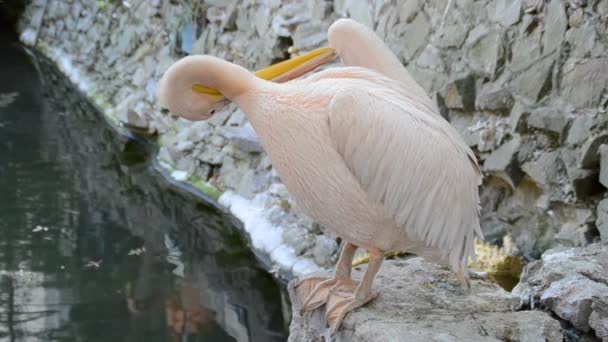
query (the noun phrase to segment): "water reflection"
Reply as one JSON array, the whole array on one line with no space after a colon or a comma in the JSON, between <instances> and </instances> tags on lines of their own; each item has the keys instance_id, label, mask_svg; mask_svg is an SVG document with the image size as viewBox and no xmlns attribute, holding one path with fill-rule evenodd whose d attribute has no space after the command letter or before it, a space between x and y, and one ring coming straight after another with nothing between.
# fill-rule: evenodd
<instances>
[{"instance_id":1,"label":"water reflection","mask_svg":"<svg viewBox=\"0 0 608 342\"><path fill-rule=\"evenodd\" d=\"M13 94L0 105L0 340L161 341L285 341L284 296L272 277L260 269L228 219L185 192L171 188L153 171L143 146L110 130L96 114L94 109L60 78L52 67L41 61L39 75L25 55L4 36L0 41L3 47L12 46L0 55L0 74L12 82L0 82L0 94Z\"/></svg>"}]
</instances>

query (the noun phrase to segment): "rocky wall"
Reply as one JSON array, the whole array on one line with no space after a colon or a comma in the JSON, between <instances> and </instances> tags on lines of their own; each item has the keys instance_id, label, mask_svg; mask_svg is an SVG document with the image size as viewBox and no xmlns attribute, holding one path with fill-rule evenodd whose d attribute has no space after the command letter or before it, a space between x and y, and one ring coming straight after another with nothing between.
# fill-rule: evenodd
<instances>
[{"instance_id":1,"label":"rocky wall","mask_svg":"<svg viewBox=\"0 0 608 342\"><path fill-rule=\"evenodd\" d=\"M601 238L608 241L608 148L601 145L608 142L608 0L481 0L346 0L324 1L256 0L132 0L126 1L36 0L29 6L21 24L22 40L51 56L74 81L117 122L158 135L160 161L177 177L213 194L236 194L262 210L263 219L279 229L279 239L291 257L306 259L324 268L332 265L338 245L335 237L327 236L298 209L279 180L244 114L233 106L216 114L210 121L194 123L175 118L161 110L154 96L157 81L170 64L188 54L212 54L255 70L299 52L325 45L327 28L336 18L349 16L375 29L432 97L442 115L458 129L478 155L486 177L482 189L482 228L488 241L500 244L506 234L513 238L520 254L534 260L549 248L561 246L583 246ZM277 244L266 248L271 255Z\"/></svg>"}]
</instances>

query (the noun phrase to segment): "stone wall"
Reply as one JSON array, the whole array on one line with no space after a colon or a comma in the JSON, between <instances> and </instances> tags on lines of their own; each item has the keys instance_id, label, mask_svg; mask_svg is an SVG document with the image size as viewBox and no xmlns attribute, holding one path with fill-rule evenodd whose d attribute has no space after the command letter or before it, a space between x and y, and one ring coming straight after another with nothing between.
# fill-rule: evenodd
<instances>
[{"instance_id":1,"label":"stone wall","mask_svg":"<svg viewBox=\"0 0 608 342\"><path fill-rule=\"evenodd\" d=\"M231 106L207 122L190 123L162 112L154 97L156 82L171 63L188 54L212 54L254 70L302 51L325 45L327 28L336 18L350 16L375 29L433 98L439 110L459 131L478 154L486 176L482 190L482 226L488 241L498 243L509 233L522 256L537 259L545 249L560 246L583 246L601 238L608 240L608 199L604 199L608 182L608 149L600 146L608 141L608 32L608 0L507 0L485 1L461 0L346 0L324 1L266 0L260 1L230 0L132 0L124 1L36 0L29 6L21 24L22 40L37 47L57 62L68 75L116 121L159 135L159 159L180 179L189 181L206 191L215 188L237 194L263 209L264 219L281 228L281 241L296 258L306 257L323 267L331 266L338 245L334 237L325 236L313 222L300 213L284 188L242 112Z\"/></svg>"}]
</instances>

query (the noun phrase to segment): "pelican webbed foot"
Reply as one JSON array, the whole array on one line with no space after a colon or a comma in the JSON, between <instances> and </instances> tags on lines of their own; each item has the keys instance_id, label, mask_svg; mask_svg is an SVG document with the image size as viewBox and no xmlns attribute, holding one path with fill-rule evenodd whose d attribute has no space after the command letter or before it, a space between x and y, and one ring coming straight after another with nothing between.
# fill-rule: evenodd
<instances>
[{"instance_id":1,"label":"pelican webbed foot","mask_svg":"<svg viewBox=\"0 0 608 342\"><path fill-rule=\"evenodd\" d=\"M325 304L331 292L340 289L347 292L350 288L352 294L357 285L351 278L351 266L353 257L357 247L349 242L345 242L340 255L337 265L335 275L332 277L312 276L301 280L295 285L296 294L301 304L301 312L314 310Z\"/></svg>"},{"instance_id":2,"label":"pelican webbed foot","mask_svg":"<svg viewBox=\"0 0 608 342\"><path fill-rule=\"evenodd\" d=\"M349 312L362 306L377 297L378 293L372 291L372 285L375 277L381 266L384 256L383 252L377 249L369 249L370 260L366 270L359 284L353 292L351 288L344 291L340 289L336 289L332 292L327 300L327 306L325 319L331 330L333 336L339 329L344 318Z\"/></svg>"},{"instance_id":3,"label":"pelican webbed foot","mask_svg":"<svg viewBox=\"0 0 608 342\"><path fill-rule=\"evenodd\" d=\"M327 308L325 316L325 319L331 330L332 335L336 333L340 327L343 320L347 313L360 307L366 304L378 296L377 292L368 291L367 293L356 291L354 293L349 291L341 291L339 290L332 293L328 299Z\"/></svg>"}]
</instances>

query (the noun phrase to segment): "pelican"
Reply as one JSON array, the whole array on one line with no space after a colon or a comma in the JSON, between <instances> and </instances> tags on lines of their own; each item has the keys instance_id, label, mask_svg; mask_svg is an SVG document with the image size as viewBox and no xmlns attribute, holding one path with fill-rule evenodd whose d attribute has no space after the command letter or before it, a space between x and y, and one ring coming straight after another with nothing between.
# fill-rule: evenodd
<instances>
[{"instance_id":1,"label":"pelican","mask_svg":"<svg viewBox=\"0 0 608 342\"><path fill-rule=\"evenodd\" d=\"M329 48L322 48L253 73L239 66L208 55L188 56L174 63L166 72L159 83L158 96L161 105L178 115L191 120L205 120L228 101L236 103L244 112L260 139L282 181L299 206L312 218L344 241L334 274L330 277L308 276L294 285L303 311L311 311L326 304L325 318L333 334L337 331L347 313L364 305L378 295L371 287L386 252L407 251L448 266L455 272L464 285L468 286L467 259L474 256L474 236L482 237L479 222L479 203L478 190L482 177L475 155L452 126L438 114L426 93L413 79L393 53L371 29L351 19L339 19L328 30ZM351 263L357 248L368 249L370 260L361 281L351 279ZM300 76L331 60L338 55L345 66L326 69L304 78Z\"/></svg>"}]
</instances>

